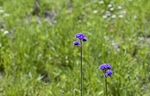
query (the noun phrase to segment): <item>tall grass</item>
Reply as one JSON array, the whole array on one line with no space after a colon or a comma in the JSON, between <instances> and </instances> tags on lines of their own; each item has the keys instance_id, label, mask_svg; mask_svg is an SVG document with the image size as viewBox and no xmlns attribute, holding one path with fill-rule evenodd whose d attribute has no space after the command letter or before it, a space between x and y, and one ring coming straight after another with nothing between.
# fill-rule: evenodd
<instances>
[{"instance_id":1,"label":"tall grass","mask_svg":"<svg viewBox=\"0 0 150 96\"><path fill-rule=\"evenodd\" d=\"M114 75L110 80L108 77L108 93L112 96L149 96L150 83L149 82L150 75L149 66L150 59L149 42L149 32L150 0L107 0L103 3L99 3L99 0L94 1L92 0L69 0L69 2L65 0L39 0L37 6L40 11L33 15L34 7L34 0L0 0L0 9L5 11L0 13L0 28L4 30L0 30L0 96L5 96L76 96L80 95L80 80L78 79L80 72L79 68L80 62L80 58L75 57L80 57L80 53L78 49L73 47L72 43L75 39L71 38L74 34L82 32L88 37L88 43L84 45L83 55L83 91L85 96L103 96L105 92L102 90L105 88L104 84L103 75L98 69L99 65L105 63L109 63L113 66ZM114 9L107 18L102 17L111 9L107 6L111 4ZM117 16L115 18L111 18L112 14ZM120 14L124 14L122 18L119 17ZM5 30L9 32L8 34L4 34ZM118 5L123 8L118 9ZM97 13L93 12L97 9ZM4 15L9 14L9 17Z\"/></svg>"}]
</instances>

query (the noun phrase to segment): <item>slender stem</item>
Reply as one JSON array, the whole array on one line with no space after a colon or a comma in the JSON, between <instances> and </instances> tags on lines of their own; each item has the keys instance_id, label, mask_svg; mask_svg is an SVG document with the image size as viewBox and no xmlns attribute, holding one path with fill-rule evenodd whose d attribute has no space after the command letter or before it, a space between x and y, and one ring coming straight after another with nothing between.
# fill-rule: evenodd
<instances>
[{"instance_id":1,"label":"slender stem","mask_svg":"<svg viewBox=\"0 0 150 96\"><path fill-rule=\"evenodd\" d=\"M105 84L106 92L106 96L107 96L107 77L105 75Z\"/></svg>"},{"instance_id":2,"label":"slender stem","mask_svg":"<svg viewBox=\"0 0 150 96\"><path fill-rule=\"evenodd\" d=\"M81 43L81 96L82 96L82 41L80 41Z\"/></svg>"}]
</instances>

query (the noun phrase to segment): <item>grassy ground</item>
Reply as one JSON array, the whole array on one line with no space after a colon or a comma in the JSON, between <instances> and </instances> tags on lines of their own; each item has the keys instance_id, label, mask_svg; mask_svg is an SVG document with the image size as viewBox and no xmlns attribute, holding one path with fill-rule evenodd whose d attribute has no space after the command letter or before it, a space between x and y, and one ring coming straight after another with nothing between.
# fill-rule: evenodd
<instances>
[{"instance_id":1,"label":"grassy ground","mask_svg":"<svg viewBox=\"0 0 150 96\"><path fill-rule=\"evenodd\" d=\"M99 0L36 0L13 0L0 0L0 96L80 96L80 52L79 47L73 47L73 43L76 39L74 37L76 33L84 33L88 39L83 48L83 78L84 96L104 96L104 78L101 70L97 70L99 66L104 63L109 63L113 68L114 73L112 77L108 79L108 92L109 96L150 96L150 56L150 4L150 0L104 0L104 2Z\"/></svg>"}]
</instances>

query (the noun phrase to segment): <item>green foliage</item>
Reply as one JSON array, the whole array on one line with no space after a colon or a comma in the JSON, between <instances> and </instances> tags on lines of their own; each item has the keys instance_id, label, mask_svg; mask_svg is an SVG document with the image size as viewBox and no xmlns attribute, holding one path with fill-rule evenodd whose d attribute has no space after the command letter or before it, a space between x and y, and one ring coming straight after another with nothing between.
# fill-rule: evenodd
<instances>
[{"instance_id":1,"label":"green foliage","mask_svg":"<svg viewBox=\"0 0 150 96\"><path fill-rule=\"evenodd\" d=\"M102 72L97 68L104 63L108 63L112 66L114 73L111 78L108 79L108 92L109 96L150 96L150 70L150 50L149 52L150 44L150 26L149 22L150 10L150 0L104 0L104 2L97 0L39 0L35 2L37 0L0 0L0 10L4 10L4 12L0 12L0 96L80 96L80 51L79 47L74 47L72 42L76 40L74 37L76 33L84 33L88 39L88 42L84 43L83 50L83 70L84 96L104 96L104 78Z\"/></svg>"}]
</instances>

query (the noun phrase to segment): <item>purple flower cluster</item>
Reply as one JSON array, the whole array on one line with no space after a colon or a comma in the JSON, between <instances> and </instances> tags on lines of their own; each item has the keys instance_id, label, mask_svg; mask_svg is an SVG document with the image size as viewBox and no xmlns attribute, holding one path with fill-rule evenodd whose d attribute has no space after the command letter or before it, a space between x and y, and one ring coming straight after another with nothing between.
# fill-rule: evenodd
<instances>
[{"instance_id":1,"label":"purple flower cluster","mask_svg":"<svg viewBox=\"0 0 150 96\"><path fill-rule=\"evenodd\" d=\"M75 36L75 38L77 38L82 41L88 41L88 40L83 33L77 33ZM74 41L73 44L73 46L77 46L81 44L80 43L79 41Z\"/></svg>"},{"instance_id":2,"label":"purple flower cluster","mask_svg":"<svg viewBox=\"0 0 150 96\"><path fill-rule=\"evenodd\" d=\"M104 64L100 66L99 69L104 70L105 68L105 70L109 69L113 69L112 68L109 64Z\"/></svg>"},{"instance_id":3,"label":"purple flower cluster","mask_svg":"<svg viewBox=\"0 0 150 96\"><path fill-rule=\"evenodd\" d=\"M113 71L107 69L112 69L112 67L108 64L103 64L101 65L100 65L99 69L104 70L105 73L106 71L105 75L111 77L111 74L113 74Z\"/></svg>"},{"instance_id":4,"label":"purple flower cluster","mask_svg":"<svg viewBox=\"0 0 150 96\"><path fill-rule=\"evenodd\" d=\"M111 74L113 74L113 71L111 70L107 70L107 73L104 75L111 77Z\"/></svg>"},{"instance_id":5,"label":"purple flower cluster","mask_svg":"<svg viewBox=\"0 0 150 96\"><path fill-rule=\"evenodd\" d=\"M78 41L74 41L73 44L73 46L77 45L76 46L80 45L80 42Z\"/></svg>"}]
</instances>

